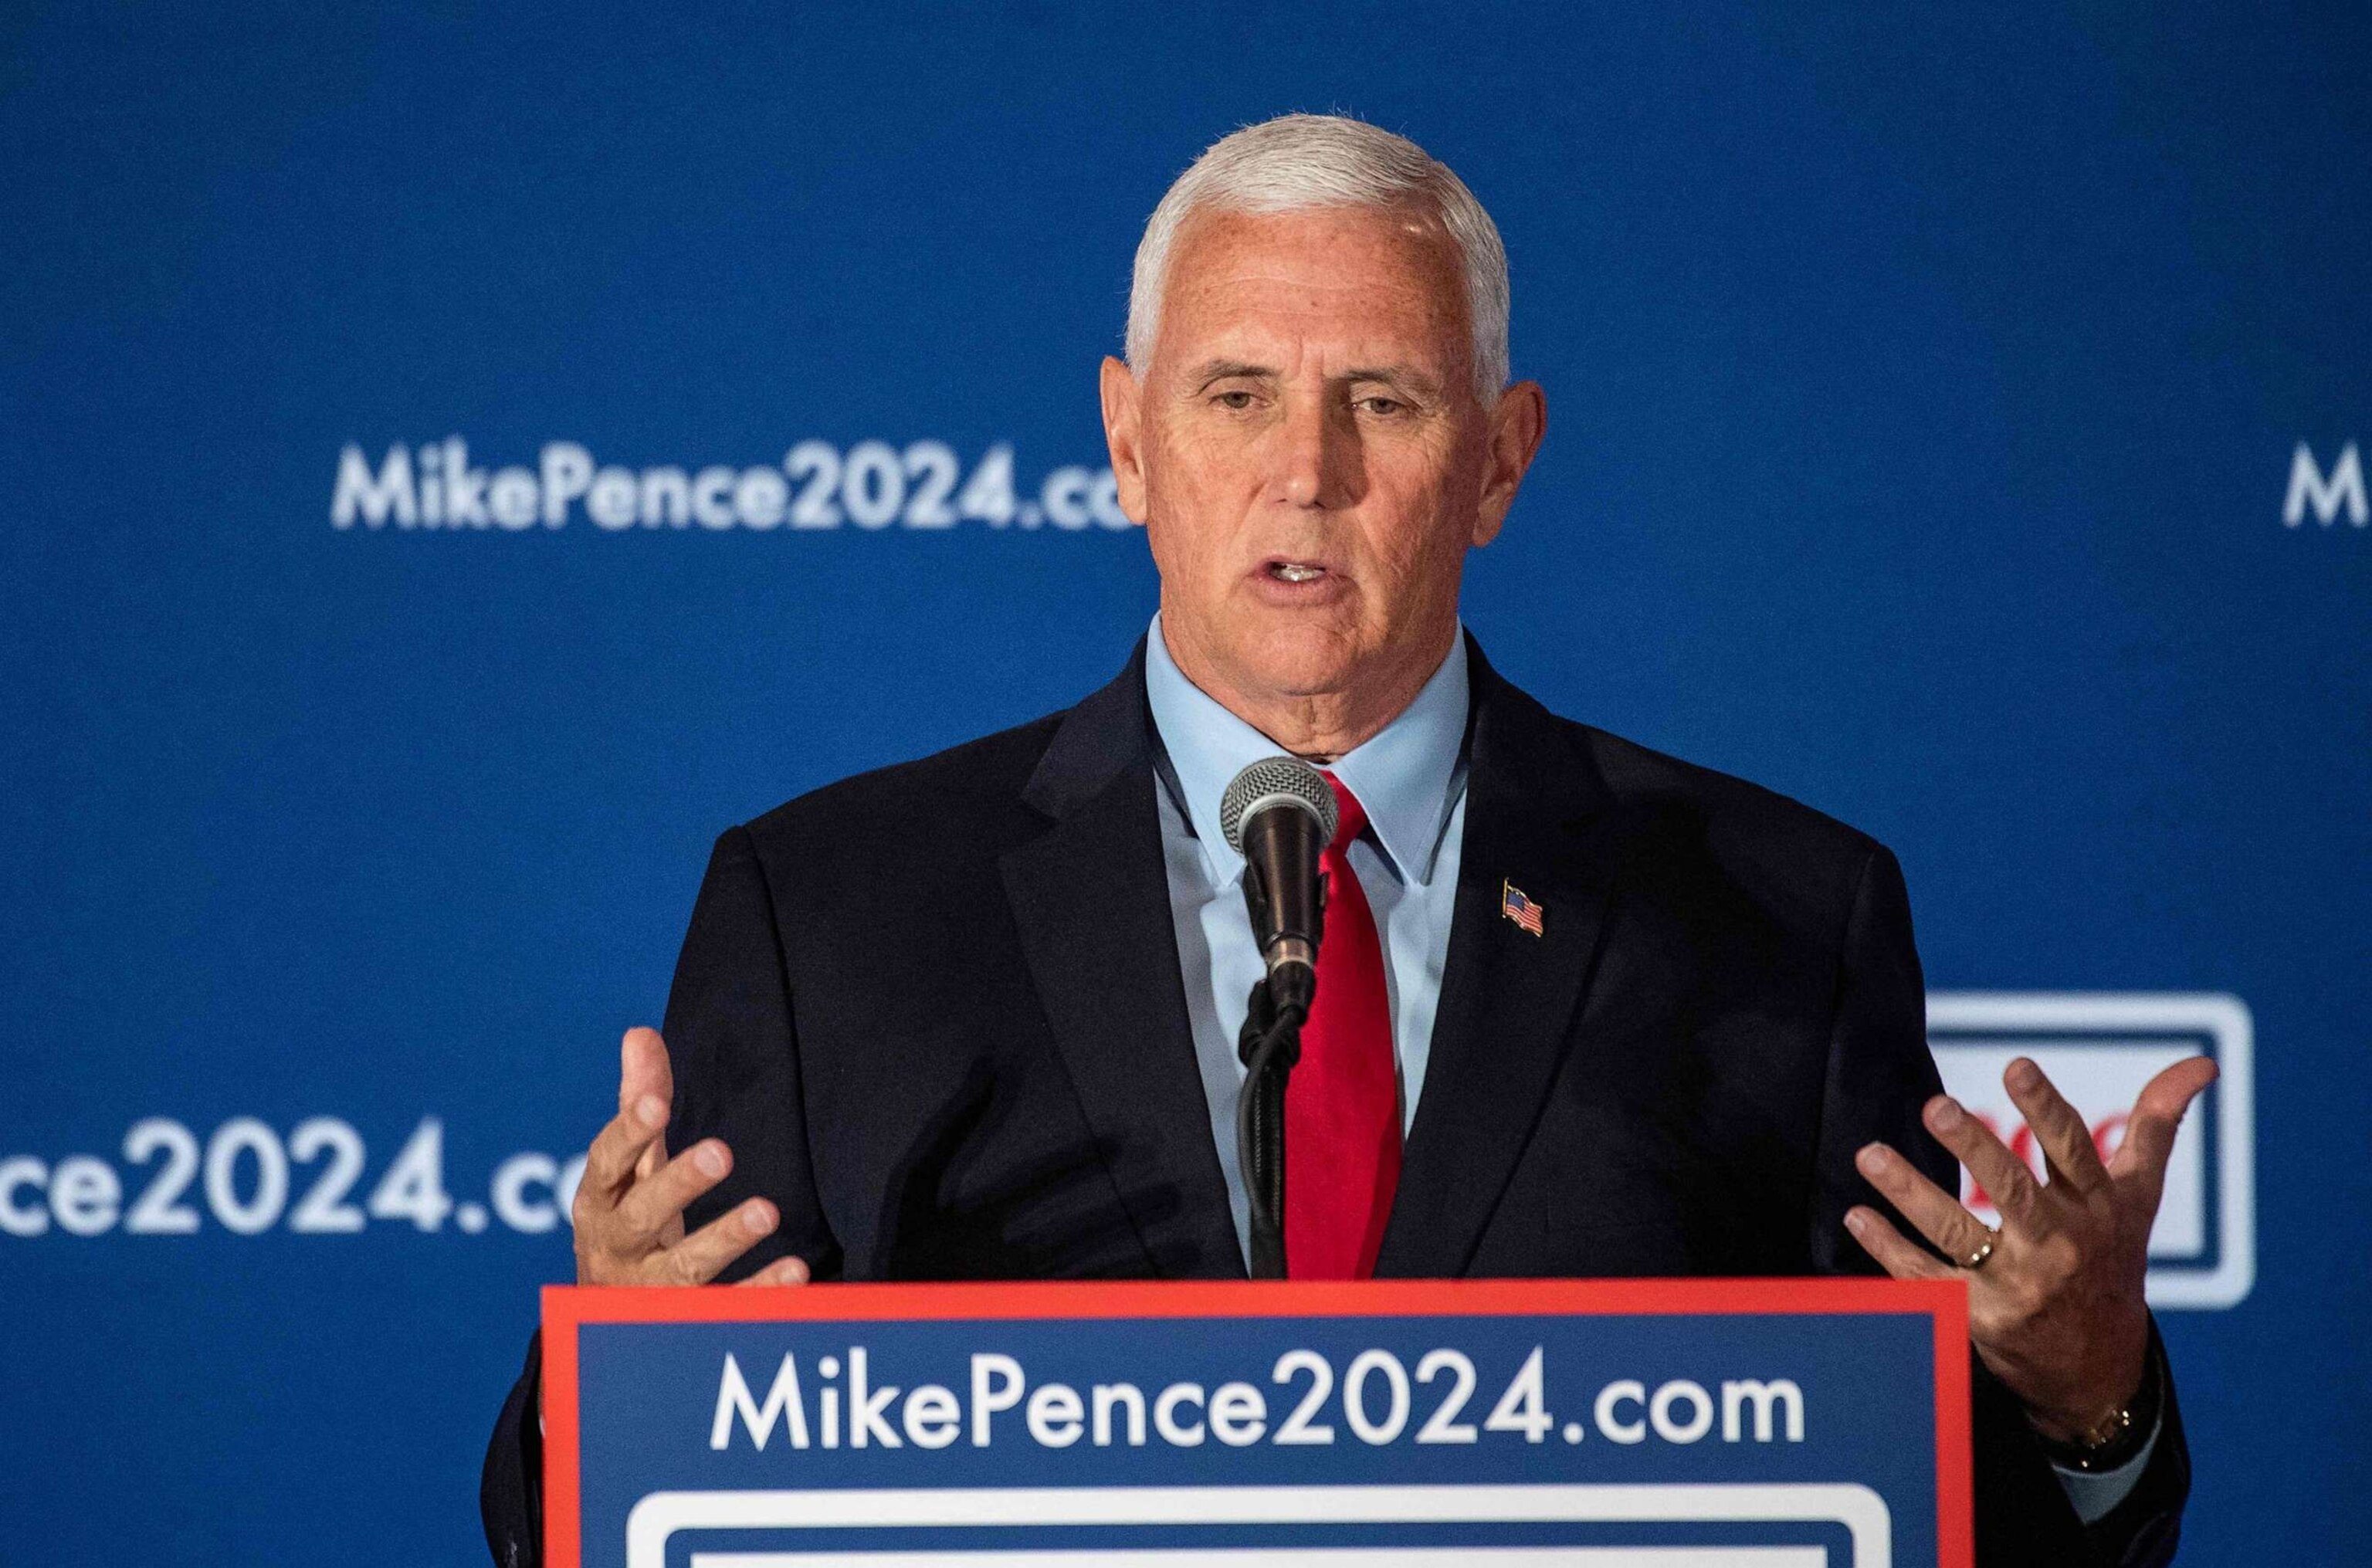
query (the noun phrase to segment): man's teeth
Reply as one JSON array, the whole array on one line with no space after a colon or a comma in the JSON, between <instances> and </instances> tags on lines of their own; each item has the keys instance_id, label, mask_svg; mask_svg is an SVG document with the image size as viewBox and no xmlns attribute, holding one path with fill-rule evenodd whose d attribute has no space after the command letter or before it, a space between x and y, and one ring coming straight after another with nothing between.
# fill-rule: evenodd
<instances>
[{"instance_id":1,"label":"man's teeth","mask_svg":"<svg viewBox=\"0 0 2372 1568\"><path fill-rule=\"evenodd\" d=\"M1272 575L1284 581L1290 583L1299 583L1312 580L1323 575L1324 569L1320 566L1291 563L1277 563L1271 567Z\"/></svg>"}]
</instances>

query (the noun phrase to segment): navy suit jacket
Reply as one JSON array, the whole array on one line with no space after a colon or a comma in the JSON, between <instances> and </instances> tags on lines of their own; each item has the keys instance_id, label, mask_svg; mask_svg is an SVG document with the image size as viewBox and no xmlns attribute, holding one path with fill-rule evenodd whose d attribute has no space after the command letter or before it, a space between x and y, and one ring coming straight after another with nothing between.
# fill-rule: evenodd
<instances>
[{"instance_id":1,"label":"navy suit jacket","mask_svg":"<svg viewBox=\"0 0 2372 1568\"><path fill-rule=\"evenodd\" d=\"M676 1086L670 1147L719 1136L735 1151L733 1173L686 1214L694 1228L753 1194L776 1202L783 1223L731 1272L734 1278L795 1251L823 1279L1234 1278L1244 1272L1204 1103L1171 923L1156 801L1157 744L1146 707L1141 648L1119 679L1064 714L807 795L719 839L692 918L664 1021ZM1883 1138L1955 1192L1958 1167L1918 1121L1939 1082L1924 1040L1923 982L1898 863L1878 842L1788 799L1550 714L1473 649L1467 835L1431 1058L1376 1272L1385 1277L1735 1276L1874 1272L1842 1225L1849 1205L1882 1202L1854 1169L1855 1151ZM2144 1481L2108 1519L2081 1525L2009 1394L1978 1365L1973 1423L1979 1559L1985 1565L2159 1563L2172 1555L2190 1467L2169 1380L2162 1432ZM496 1562L517 1568L537 1561L540 1449L533 1355L494 1434L481 1501ZM1539 938L1501 917L1501 878L1520 885L1547 912Z\"/></svg>"}]
</instances>

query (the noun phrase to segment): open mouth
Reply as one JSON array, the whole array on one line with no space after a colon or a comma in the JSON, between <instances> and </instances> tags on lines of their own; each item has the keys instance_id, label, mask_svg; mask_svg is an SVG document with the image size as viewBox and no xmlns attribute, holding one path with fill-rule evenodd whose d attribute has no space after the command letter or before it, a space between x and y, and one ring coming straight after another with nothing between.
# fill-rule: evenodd
<instances>
[{"instance_id":1,"label":"open mouth","mask_svg":"<svg viewBox=\"0 0 2372 1568\"><path fill-rule=\"evenodd\" d=\"M1274 580L1290 584L1299 584L1316 581L1327 575L1327 568L1321 564L1285 560L1271 560L1266 566L1267 574Z\"/></svg>"}]
</instances>

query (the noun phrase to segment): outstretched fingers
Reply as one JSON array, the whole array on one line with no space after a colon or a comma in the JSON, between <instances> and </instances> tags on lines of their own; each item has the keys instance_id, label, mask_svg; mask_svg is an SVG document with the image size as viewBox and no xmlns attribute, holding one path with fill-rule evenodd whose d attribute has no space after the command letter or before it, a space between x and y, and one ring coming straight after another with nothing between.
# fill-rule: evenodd
<instances>
[{"instance_id":1,"label":"outstretched fingers","mask_svg":"<svg viewBox=\"0 0 2372 1568\"><path fill-rule=\"evenodd\" d=\"M629 1029L622 1041L619 1112L592 1142L573 1208L580 1284L703 1284L712 1281L782 1224L777 1206L763 1198L750 1198L694 1233L685 1234L685 1207L715 1189L733 1169L732 1152L719 1138L703 1138L670 1159L662 1135L669 1121L673 1086L664 1041L654 1029ZM792 1256L769 1262L746 1283L782 1285L804 1283L809 1275L805 1261Z\"/></svg>"},{"instance_id":2,"label":"outstretched fingers","mask_svg":"<svg viewBox=\"0 0 2372 1568\"><path fill-rule=\"evenodd\" d=\"M645 1268L657 1275L652 1283L680 1284L705 1284L775 1227L780 1218L773 1205L763 1199L751 1199L646 1260Z\"/></svg>"},{"instance_id":3,"label":"outstretched fingers","mask_svg":"<svg viewBox=\"0 0 2372 1568\"><path fill-rule=\"evenodd\" d=\"M2206 1056L2195 1056L2175 1063L2153 1077L2138 1098L2129 1116L2123 1141L2108 1166L2110 1175L2121 1184L2138 1183L2152 1195L2153 1209L2181 1121L2192 1103L2219 1074L2215 1063Z\"/></svg>"},{"instance_id":4,"label":"outstretched fingers","mask_svg":"<svg viewBox=\"0 0 2372 1568\"><path fill-rule=\"evenodd\" d=\"M656 1142L668 1121L669 1109L664 1100L645 1095L622 1106L620 1113L602 1128L587 1150L585 1168L578 1191L578 1214L605 1213L617 1204L643 1171L645 1158L655 1151Z\"/></svg>"},{"instance_id":5,"label":"outstretched fingers","mask_svg":"<svg viewBox=\"0 0 2372 1568\"><path fill-rule=\"evenodd\" d=\"M731 1171L732 1160L728 1147L718 1139L705 1139L639 1177L617 1206L618 1240L631 1245L647 1245L663 1237L669 1221L678 1219L690 1203L716 1186Z\"/></svg>"},{"instance_id":6,"label":"outstretched fingers","mask_svg":"<svg viewBox=\"0 0 2372 1568\"><path fill-rule=\"evenodd\" d=\"M2043 1220L2040 1183L2031 1169L2002 1142L1990 1127L1966 1111L1954 1098L1939 1095L1928 1101L1922 1117L1930 1132L1966 1167L1991 1197L2006 1227L2038 1226Z\"/></svg>"},{"instance_id":7,"label":"outstretched fingers","mask_svg":"<svg viewBox=\"0 0 2372 1568\"><path fill-rule=\"evenodd\" d=\"M665 1043L659 1032L645 1026L625 1030L621 1044L620 1109L622 1112L645 1097L656 1098L664 1105L671 1102L673 1094L671 1068Z\"/></svg>"},{"instance_id":8,"label":"outstretched fingers","mask_svg":"<svg viewBox=\"0 0 2372 1568\"><path fill-rule=\"evenodd\" d=\"M1909 1280L1950 1278L1954 1271L1903 1237L1889 1221L1869 1207L1856 1206L1846 1213L1845 1225L1857 1242L1892 1278Z\"/></svg>"},{"instance_id":9,"label":"outstretched fingers","mask_svg":"<svg viewBox=\"0 0 2372 1568\"><path fill-rule=\"evenodd\" d=\"M2053 1184L2063 1182L2076 1194L2089 1194L2108 1183L2109 1177L2085 1118L2064 1098L2034 1062L2022 1056L2012 1062L2005 1072L2002 1082L2043 1150Z\"/></svg>"},{"instance_id":10,"label":"outstretched fingers","mask_svg":"<svg viewBox=\"0 0 2372 1568\"><path fill-rule=\"evenodd\" d=\"M655 1142L669 1120L673 1082L663 1040L655 1029L638 1028L627 1030L622 1040L619 1113L599 1133L588 1150L579 1192L598 1212L614 1206L634 1181L657 1169L665 1157L663 1149L655 1149Z\"/></svg>"},{"instance_id":11,"label":"outstretched fingers","mask_svg":"<svg viewBox=\"0 0 2372 1568\"><path fill-rule=\"evenodd\" d=\"M1949 1259L1965 1259L1987 1239L1987 1227L1913 1166L1883 1143L1873 1143L1858 1152L1855 1165L1862 1174L1924 1237Z\"/></svg>"},{"instance_id":12,"label":"outstretched fingers","mask_svg":"<svg viewBox=\"0 0 2372 1568\"><path fill-rule=\"evenodd\" d=\"M778 1260L740 1282L738 1285L756 1287L798 1285L809 1283L811 1272L803 1259L794 1255Z\"/></svg>"}]
</instances>

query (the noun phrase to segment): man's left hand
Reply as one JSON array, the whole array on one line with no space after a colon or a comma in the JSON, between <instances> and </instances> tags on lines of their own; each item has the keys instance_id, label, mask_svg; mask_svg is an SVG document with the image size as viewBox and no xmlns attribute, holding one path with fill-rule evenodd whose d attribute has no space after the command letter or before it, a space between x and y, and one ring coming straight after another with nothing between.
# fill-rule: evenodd
<instances>
[{"instance_id":1,"label":"man's left hand","mask_svg":"<svg viewBox=\"0 0 2372 1568\"><path fill-rule=\"evenodd\" d=\"M1948 1096L1936 1096L1924 1109L1924 1124L1993 1197L2003 1225L1994 1233L1885 1143L1871 1143L1856 1156L1859 1171L1951 1262L1938 1261L1867 1206L1851 1209L1844 1222L1863 1248L1897 1279L1967 1278L1972 1340L1989 1368L2022 1400L2031 1423L2048 1438L2067 1443L2097 1431L2136 1397L2146 1373L2148 1315L2144 1295L2147 1246L2178 1126L2190 1103L2217 1074L2213 1061L2196 1056L2173 1064L2150 1080L2133 1108L2121 1145L2104 1164L2087 1124L2030 1059L2018 1058L2004 1073L2004 1085L2035 1134L2050 1172L2046 1184L1985 1125Z\"/></svg>"}]
</instances>

